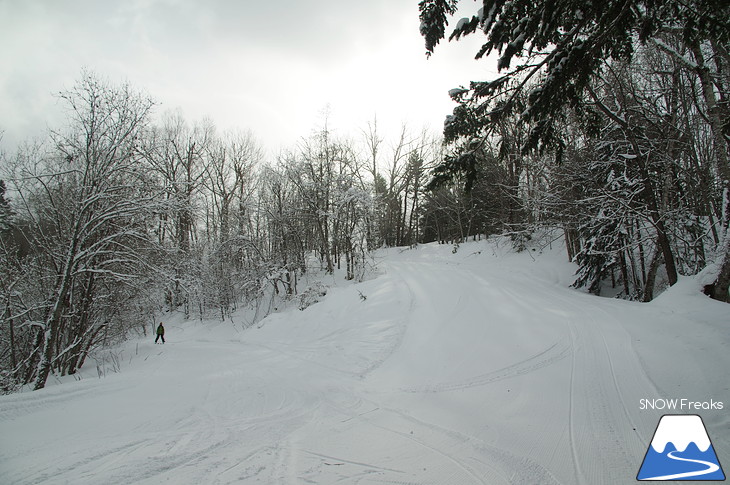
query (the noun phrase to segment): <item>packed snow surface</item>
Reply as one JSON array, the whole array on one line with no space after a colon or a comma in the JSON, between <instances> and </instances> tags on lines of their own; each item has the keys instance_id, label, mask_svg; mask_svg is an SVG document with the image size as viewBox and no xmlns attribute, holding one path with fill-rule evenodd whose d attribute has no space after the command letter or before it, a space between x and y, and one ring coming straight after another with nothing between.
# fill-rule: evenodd
<instances>
[{"instance_id":1,"label":"packed snow surface","mask_svg":"<svg viewBox=\"0 0 730 485\"><path fill-rule=\"evenodd\" d=\"M322 301L302 311L293 309L274 314L244 331L243 316L227 322L184 320L178 314L165 317L167 345L154 345L152 336L125 344L113 369L100 379L91 360L78 381L68 380L43 390L0 397L0 483L147 484L475 484L632 484L662 414L701 414L720 461L730 463L729 307L700 295L698 279L685 278L649 305L592 296L569 287L576 267L566 262L562 245L515 253L503 239L462 244L454 255L451 246L433 245L379 252L381 275L371 281L331 289ZM641 399L675 399L724 402L724 409L688 410L645 409Z\"/></svg>"}]
</instances>

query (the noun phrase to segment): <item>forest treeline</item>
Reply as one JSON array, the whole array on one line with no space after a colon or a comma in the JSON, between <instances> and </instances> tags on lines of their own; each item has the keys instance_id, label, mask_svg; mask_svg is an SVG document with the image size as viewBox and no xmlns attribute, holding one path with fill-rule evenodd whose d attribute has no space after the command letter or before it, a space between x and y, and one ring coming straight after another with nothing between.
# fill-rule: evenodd
<instances>
[{"instance_id":1,"label":"forest treeline","mask_svg":"<svg viewBox=\"0 0 730 485\"><path fill-rule=\"evenodd\" d=\"M430 189L457 184L470 190L479 207L502 212L498 220L519 231L543 224L563 227L569 257L580 266L575 284L599 295L609 285L620 297L650 301L658 288L676 283L680 275L695 274L713 262L705 289L709 297L728 302L730 277L730 2L717 0L630 0L582 1L485 0L473 16L460 19L449 35L451 41L475 34L485 39L475 58L496 63L500 74L494 79L451 90L450 95L458 105L446 121L444 133L449 149L444 161L434 169ZM419 4L422 33L429 56L447 35L448 20L457 14L458 0L422 0Z\"/></svg>"},{"instance_id":2,"label":"forest treeline","mask_svg":"<svg viewBox=\"0 0 730 485\"><path fill-rule=\"evenodd\" d=\"M300 291L299 279L312 270L343 274L344 279L361 279L368 268L368 254L374 247L416 244L424 231L419 214L431 201L422 191L427 169L440 157L441 143L425 131L411 132L405 126L392 141L385 142L374 121L367 125L358 141L340 139L324 124L311 135L269 161L251 132L219 133L211 121L192 123L177 112L154 115L155 101L128 84L117 85L85 71L74 87L57 95L68 115L65 125L49 133L48 139L24 145L14 154L3 154L0 188L0 297L1 301L0 362L2 389L11 390L27 383L42 389L51 371L60 375L74 374L96 346L121 341L130 330L145 331L161 311L177 309L194 318L217 315L224 319L243 305L252 305L261 319L275 298L294 298Z\"/></svg>"},{"instance_id":3,"label":"forest treeline","mask_svg":"<svg viewBox=\"0 0 730 485\"><path fill-rule=\"evenodd\" d=\"M658 291L710 266L707 293L717 300L727 300L730 274L730 151L730 32L725 3L709 2L545 2L488 0L475 16L458 22L451 38L483 32L488 39L477 58L497 51L503 76L450 91L457 106L445 122L443 138L405 128L386 137L373 120L356 139L341 138L326 122L298 145L269 157L250 132L219 132L211 121L191 122L179 113L157 114L154 101L128 84L113 84L88 71L60 97L68 120L42 140L2 155L0 198L0 388L8 392L26 384L42 389L50 374L75 374L95 347L120 341L131 331L149 328L160 311L178 309L191 317L228 316L243 305L253 305L264 315L272 298L293 298L303 290L300 279L310 271L341 272L346 279L362 279L372 249L437 241L456 245L468 238L507 233L520 251L539 228L563 232L567 257L578 265L574 286L627 299L650 301ZM456 1L425 0L420 3L423 34L430 52L444 36L448 17L456 12Z\"/></svg>"}]
</instances>

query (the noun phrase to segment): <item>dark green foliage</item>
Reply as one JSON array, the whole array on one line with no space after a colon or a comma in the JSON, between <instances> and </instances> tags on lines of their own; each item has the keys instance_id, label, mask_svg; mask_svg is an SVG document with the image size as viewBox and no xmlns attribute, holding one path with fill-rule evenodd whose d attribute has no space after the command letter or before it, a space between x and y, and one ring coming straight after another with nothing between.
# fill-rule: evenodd
<instances>
[{"instance_id":1,"label":"dark green foliage","mask_svg":"<svg viewBox=\"0 0 730 485\"><path fill-rule=\"evenodd\" d=\"M611 0L598 2L545 0L537 2L530 0L485 0L478 14L469 19L462 19L448 39L458 39L482 30L487 39L475 57L480 58L498 52L497 68L507 73L493 81L472 83L468 91L458 93L460 106L456 108L445 129L446 141L451 142L460 137L470 137L489 133L491 126L500 121L504 115L520 113L522 122L531 124L532 131L523 149L548 148L561 150L563 143L552 128L553 123L562 117L566 108L576 109L582 104L587 86L608 61L630 59L634 53L637 39L643 42L658 35L662 29L680 27L686 43L712 39L725 43L730 37L730 3L711 0L685 2L642 0L625 1ZM449 16L454 14L457 2L425 1L419 3L422 22L421 31L426 41L427 52L432 53L444 35ZM526 94L527 105L523 107L515 105L521 94ZM524 62L513 68L515 58Z\"/></svg>"},{"instance_id":2,"label":"dark green foliage","mask_svg":"<svg viewBox=\"0 0 730 485\"><path fill-rule=\"evenodd\" d=\"M450 182L454 173L462 173L465 177L465 191L470 192L477 178L478 162L476 157L473 152L463 152L462 154L446 156L444 162L433 170L431 182L426 186L427 190L434 190Z\"/></svg>"},{"instance_id":3,"label":"dark green foliage","mask_svg":"<svg viewBox=\"0 0 730 485\"><path fill-rule=\"evenodd\" d=\"M620 242L614 237L619 228L615 220L607 220L600 216L589 221L585 226L581 227L581 231L592 234L591 238L584 243L583 250L576 255L575 261L580 268L573 286L578 287L587 287L590 293L600 295L602 282L617 265L617 255L620 248Z\"/></svg>"},{"instance_id":4,"label":"dark green foliage","mask_svg":"<svg viewBox=\"0 0 730 485\"><path fill-rule=\"evenodd\" d=\"M448 17L455 13L458 0L424 0L419 3L421 25L420 30L426 41L427 52L432 53L434 48L444 36L446 27L448 24Z\"/></svg>"},{"instance_id":5,"label":"dark green foliage","mask_svg":"<svg viewBox=\"0 0 730 485\"><path fill-rule=\"evenodd\" d=\"M500 77L487 81L472 81L468 87L449 91L457 105L444 124L445 142L453 149L433 171L429 189L442 190L452 184L470 191L479 185L485 161L492 157L507 171L501 203L515 204L513 210L503 212L512 231L519 230L519 224L546 223L565 227L568 253L581 267L577 284L598 293L602 280L610 273L612 284L622 284L624 297L650 299L659 266L669 285L676 283L678 272L697 271L705 264L704 244L713 242L720 257L717 299L727 300L726 289L730 284L730 243L721 245L723 234L730 241L727 217L730 207L720 194L730 179L730 151L728 147L730 82L730 2L713 0L537 0L484 0L477 14L460 20L448 38L453 41L479 32L486 39L474 56L479 59L495 54ZM455 14L456 3L421 1L420 8L430 21L421 25L429 54L445 35L446 18ZM566 163L577 178L561 179ZM703 191L689 190L700 179L705 179ZM490 157L475 156L481 150ZM703 235L713 234L711 242Z\"/></svg>"}]
</instances>

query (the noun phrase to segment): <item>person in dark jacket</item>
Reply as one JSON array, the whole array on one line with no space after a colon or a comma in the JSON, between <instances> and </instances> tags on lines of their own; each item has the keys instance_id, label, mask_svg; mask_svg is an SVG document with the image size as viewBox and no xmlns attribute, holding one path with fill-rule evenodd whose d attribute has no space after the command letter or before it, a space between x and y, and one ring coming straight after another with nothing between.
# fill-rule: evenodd
<instances>
[{"instance_id":1,"label":"person in dark jacket","mask_svg":"<svg viewBox=\"0 0 730 485\"><path fill-rule=\"evenodd\" d=\"M165 342L164 336L165 330L163 325L161 321L158 327L157 327L155 343L157 343L159 339L161 339L163 345Z\"/></svg>"}]
</instances>

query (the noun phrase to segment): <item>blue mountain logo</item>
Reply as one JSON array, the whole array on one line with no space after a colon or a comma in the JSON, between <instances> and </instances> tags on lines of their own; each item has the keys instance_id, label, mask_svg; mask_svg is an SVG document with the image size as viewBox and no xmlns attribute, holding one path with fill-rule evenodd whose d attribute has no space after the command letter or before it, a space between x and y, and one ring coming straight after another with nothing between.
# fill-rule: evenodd
<instances>
[{"instance_id":1,"label":"blue mountain logo","mask_svg":"<svg viewBox=\"0 0 730 485\"><path fill-rule=\"evenodd\" d=\"M701 417L697 415L664 415L660 420L637 476L637 480L670 481L692 480L701 481L722 481L726 478L715 452Z\"/></svg>"}]
</instances>

